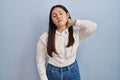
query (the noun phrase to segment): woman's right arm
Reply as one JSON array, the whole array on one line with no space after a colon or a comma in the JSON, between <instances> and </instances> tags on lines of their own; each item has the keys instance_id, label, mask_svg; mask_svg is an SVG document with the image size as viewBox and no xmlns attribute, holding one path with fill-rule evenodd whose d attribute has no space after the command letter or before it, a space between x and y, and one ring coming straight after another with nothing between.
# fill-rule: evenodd
<instances>
[{"instance_id":1,"label":"woman's right arm","mask_svg":"<svg viewBox=\"0 0 120 80\"><path fill-rule=\"evenodd\" d=\"M46 63L47 49L47 44L46 46L47 40L46 39L47 37L47 33L46 33L42 34L42 35L39 40L37 44L37 48L36 57L37 66L39 75L40 75L40 79L43 80L48 80L47 76L46 75L46 69L45 65Z\"/></svg>"}]
</instances>

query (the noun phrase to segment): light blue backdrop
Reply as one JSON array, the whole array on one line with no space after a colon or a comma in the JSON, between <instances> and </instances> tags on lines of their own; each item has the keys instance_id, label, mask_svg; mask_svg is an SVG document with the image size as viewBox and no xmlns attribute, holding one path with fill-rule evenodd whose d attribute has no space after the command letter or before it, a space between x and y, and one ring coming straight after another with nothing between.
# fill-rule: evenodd
<instances>
[{"instance_id":1,"label":"light blue backdrop","mask_svg":"<svg viewBox=\"0 0 120 80\"><path fill-rule=\"evenodd\" d=\"M120 39L119 32L120 28L119 23L120 19L119 0L0 0L0 80L39 80L39 76L37 72L36 64L35 60L36 50L36 45L39 38L42 33L48 29L48 23L49 11L52 6L56 4L60 4L65 5L70 12L73 19L89 19L94 21L97 23L98 27L96 31L82 43L78 49L77 58L80 68L81 76L82 80L120 80Z\"/></svg>"}]
</instances>

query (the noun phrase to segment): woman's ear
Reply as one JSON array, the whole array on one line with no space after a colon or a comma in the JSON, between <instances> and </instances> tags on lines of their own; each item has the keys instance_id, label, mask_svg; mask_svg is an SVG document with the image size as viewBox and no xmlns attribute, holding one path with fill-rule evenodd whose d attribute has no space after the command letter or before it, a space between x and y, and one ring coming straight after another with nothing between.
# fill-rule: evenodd
<instances>
[{"instance_id":1,"label":"woman's ear","mask_svg":"<svg viewBox=\"0 0 120 80\"><path fill-rule=\"evenodd\" d=\"M71 17L70 16L69 12L68 14L67 12L67 18Z\"/></svg>"}]
</instances>

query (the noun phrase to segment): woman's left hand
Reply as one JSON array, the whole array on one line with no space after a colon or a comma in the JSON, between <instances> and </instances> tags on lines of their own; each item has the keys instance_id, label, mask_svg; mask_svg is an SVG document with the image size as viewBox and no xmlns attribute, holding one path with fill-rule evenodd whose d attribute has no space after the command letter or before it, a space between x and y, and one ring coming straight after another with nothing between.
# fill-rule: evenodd
<instances>
[{"instance_id":1,"label":"woman's left hand","mask_svg":"<svg viewBox=\"0 0 120 80\"><path fill-rule=\"evenodd\" d=\"M75 26L76 20L70 19L68 19L67 27L69 28L71 26Z\"/></svg>"}]
</instances>

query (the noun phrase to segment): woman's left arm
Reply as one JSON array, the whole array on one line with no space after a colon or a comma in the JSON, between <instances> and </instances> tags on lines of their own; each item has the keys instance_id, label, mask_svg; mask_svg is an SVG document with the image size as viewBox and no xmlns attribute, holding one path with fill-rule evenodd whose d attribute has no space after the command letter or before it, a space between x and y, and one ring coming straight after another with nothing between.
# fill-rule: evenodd
<instances>
[{"instance_id":1,"label":"woman's left arm","mask_svg":"<svg viewBox=\"0 0 120 80\"><path fill-rule=\"evenodd\" d=\"M75 31L79 36L79 42L80 42L84 40L92 33L96 30L97 26L98 25L94 22L89 20L71 20L71 24L74 26L79 27L81 28Z\"/></svg>"}]
</instances>

